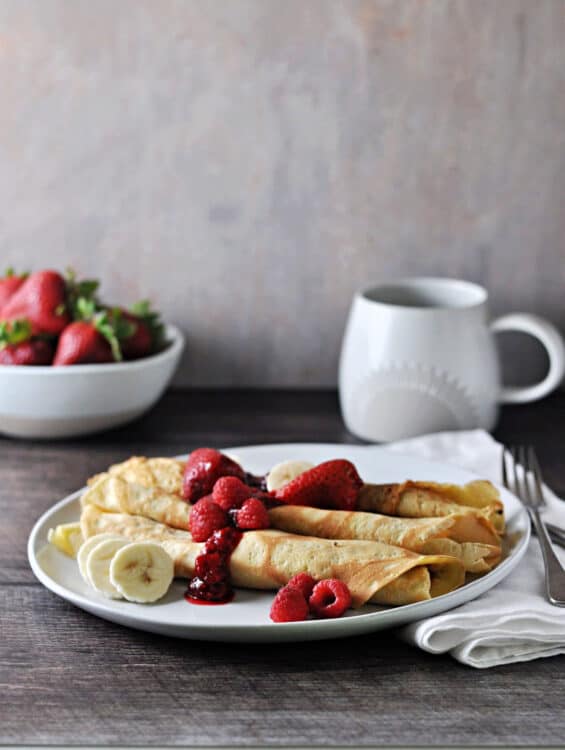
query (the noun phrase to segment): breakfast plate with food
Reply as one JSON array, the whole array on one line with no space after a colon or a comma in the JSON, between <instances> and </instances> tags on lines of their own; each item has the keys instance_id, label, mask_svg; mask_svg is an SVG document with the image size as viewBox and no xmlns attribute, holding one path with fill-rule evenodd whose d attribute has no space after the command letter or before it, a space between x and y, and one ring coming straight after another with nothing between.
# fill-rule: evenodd
<instances>
[{"instance_id":1,"label":"breakfast plate with food","mask_svg":"<svg viewBox=\"0 0 565 750\"><path fill-rule=\"evenodd\" d=\"M454 466L400 455L383 447L330 444L281 444L230 448L223 451L202 447L181 458L133 457L87 480L87 486L57 503L36 522L29 539L28 556L35 575L51 591L94 615L134 628L179 637L207 640L263 642L323 639L365 633L412 622L456 607L491 589L515 568L526 549L530 532L528 516L519 501L506 490Z\"/></svg>"}]
</instances>

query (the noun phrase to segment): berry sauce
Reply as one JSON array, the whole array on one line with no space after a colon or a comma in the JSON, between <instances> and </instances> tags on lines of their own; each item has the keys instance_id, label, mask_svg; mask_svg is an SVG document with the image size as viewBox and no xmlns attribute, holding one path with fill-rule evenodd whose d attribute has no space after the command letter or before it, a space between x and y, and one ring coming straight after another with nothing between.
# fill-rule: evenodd
<instances>
[{"instance_id":1,"label":"berry sauce","mask_svg":"<svg viewBox=\"0 0 565 750\"><path fill-rule=\"evenodd\" d=\"M230 557L242 537L242 533L233 527L224 527L210 535L204 545L204 549L197 557L195 563L195 576L190 580L184 597L188 602L196 604L225 604L233 599L234 594L229 575L229 563Z\"/></svg>"}]
</instances>

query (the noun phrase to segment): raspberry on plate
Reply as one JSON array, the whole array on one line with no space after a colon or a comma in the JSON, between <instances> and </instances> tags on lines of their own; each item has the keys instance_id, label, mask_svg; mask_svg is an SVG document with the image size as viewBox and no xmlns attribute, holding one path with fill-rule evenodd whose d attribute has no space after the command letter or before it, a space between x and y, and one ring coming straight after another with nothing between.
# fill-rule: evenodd
<instances>
[{"instance_id":1,"label":"raspberry on plate","mask_svg":"<svg viewBox=\"0 0 565 750\"><path fill-rule=\"evenodd\" d=\"M245 484L238 477L232 476L225 476L220 478L215 482L212 493L213 500L221 507L227 511L241 508L245 500L253 496L254 490Z\"/></svg>"},{"instance_id":2,"label":"raspberry on plate","mask_svg":"<svg viewBox=\"0 0 565 750\"><path fill-rule=\"evenodd\" d=\"M305 598L308 600L316 583L315 579L307 573L303 572L292 577L286 585L287 587L296 588L301 591Z\"/></svg>"},{"instance_id":3,"label":"raspberry on plate","mask_svg":"<svg viewBox=\"0 0 565 750\"><path fill-rule=\"evenodd\" d=\"M310 610L316 617L323 618L334 618L342 616L347 609L351 606L351 595L349 589L346 584L337 579L324 579L316 584L309 599L309 604Z\"/></svg>"},{"instance_id":4,"label":"raspberry on plate","mask_svg":"<svg viewBox=\"0 0 565 750\"><path fill-rule=\"evenodd\" d=\"M308 605L302 593L296 588L290 588L286 585L277 593L271 607L270 614L270 618L275 622L289 622L306 620L308 616Z\"/></svg>"},{"instance_id":5,"label":"raspberry on plate","mask_svg":"<svg viewBox=\"0 0 565 750\"><path fill-rule=\"evenodd\" d=\"M256 530L269 528L270 525L268 512L263 503L258 498L248 498L236 513L236 523L238 528L248 530Z\"/></svg>"},{"instance_id":6,"label":"raspberry on plate","mask_svg":"<svg viewBox=\"0 0 565 750\"><path fill-rule=\"evenodd\" d=\"M229 516L220 506L213 502L210 495L199 500L191 509L189 519L189 527L193 540L197 542L205 542L212 533L225 527L230 525Z\"/></svg>"}]
</instances>

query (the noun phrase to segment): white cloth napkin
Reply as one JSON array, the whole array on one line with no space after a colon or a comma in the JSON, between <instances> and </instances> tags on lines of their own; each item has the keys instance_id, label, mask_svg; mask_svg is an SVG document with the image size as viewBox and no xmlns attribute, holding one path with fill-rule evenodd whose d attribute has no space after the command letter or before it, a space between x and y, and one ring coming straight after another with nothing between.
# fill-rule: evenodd
<instances>
[{"instance_id":1,"label":"white cloth napkin","mask_svg":"<svg viewBox=\"0 0 565 750\"><path fill-rule=\"evenodd\" d=\"M406 626L399 631L403 639L431 653L449 653L460 662L478 668L483 668L565 653L565 609L549 604L544 595L544 568L538 540L533 536L526 553L517 568L500 583L478 598L446 613ZM501 483L501 446L487 433L481 430L463 432L439 433L391 444L386 448L402 453L458 465L482 477ZM543 513L543 518L565 529L565 503L544 487L547 509ZM554 545L561 562L565 566L565 550Z\"/></svg>"}]
</instances>

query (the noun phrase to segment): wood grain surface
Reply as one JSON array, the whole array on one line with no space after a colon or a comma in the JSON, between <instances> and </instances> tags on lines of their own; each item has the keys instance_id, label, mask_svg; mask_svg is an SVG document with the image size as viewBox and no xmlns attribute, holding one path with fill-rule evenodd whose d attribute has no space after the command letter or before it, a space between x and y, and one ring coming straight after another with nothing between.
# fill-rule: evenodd
<instances>
[{"instance_id":1,"label":"wood grain surface","mask_svg":"<svg viewBox=\"0 0 565 750\"><path fill-rule=\"evenodd\" d=\"M327 642L262 646L190 642L139 632L97 619L51 594L35 581L26 558L26 539L36 518L56 501L82 484L87 476L131 454L172 455L203 445L222 446L270 442L305 441L355 442L342 425L334 392L176 392L170 392L148 416L128 427L91 438L69 442L47 443L0 440L0 695L0 742L4 744L245 745L364 745L387 744L557 745L564 737L565 656L481 671L462 666L449 657L432 656L401 643L392 632ZM536 405L506 409L496 436L508 442L533 442L538 449L549 485L565 495L565 477L560 452L564 436L565 396L558 395Z\"/></svg>"}]
</instances>

